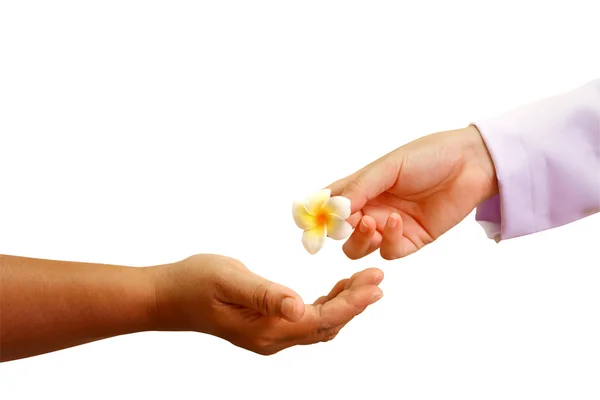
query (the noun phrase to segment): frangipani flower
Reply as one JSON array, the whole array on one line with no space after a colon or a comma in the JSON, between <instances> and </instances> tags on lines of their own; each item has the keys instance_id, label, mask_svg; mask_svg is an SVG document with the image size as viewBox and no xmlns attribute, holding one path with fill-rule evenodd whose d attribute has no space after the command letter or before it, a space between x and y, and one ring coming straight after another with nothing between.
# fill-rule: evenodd
<instances>
[{"instance_id":1,"label":"frangipani flower","mask_svg":"<svg viewBox=\"0 0 600 400\"><path fill-rule=\"evenodd\" d=\"M351 203L349 199L341 196L337 196L331 197L331 193L330 189L323 189L306 198L304 201L295 201L293 204L293 215L296 225L303 230L302 242L306 250L311 254L316 254L323 246L326 236L328 236L335 240L341 240L346 238L352 233L353 227L345 220L350 216L351 210Z\"/></svg>"}]
</instances>

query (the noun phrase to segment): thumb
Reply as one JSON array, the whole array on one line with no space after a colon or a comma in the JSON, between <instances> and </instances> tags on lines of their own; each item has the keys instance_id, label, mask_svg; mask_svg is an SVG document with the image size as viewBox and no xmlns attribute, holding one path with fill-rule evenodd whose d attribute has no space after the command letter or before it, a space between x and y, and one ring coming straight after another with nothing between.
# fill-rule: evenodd
<instances>
[{"instance_id":1,"label":"thumb","mask_svg":"<svg viewBox=\"0 0 600 400\"><path fill-rule=\"evenodd\" d=\"M279 317L294 322L299 320L303 317L305 308L302 298L292 290L282 285L270 281L249 271L246 273L240 274L236 280L231 283L236 285L231 292L235 294L235 301L243 306L258 312L266 316Z\"/></svg>"},{"instance_id":2,"label":"thumb","mask_svg":"<svg viewBox=\"0 0 600 400\"><path fill-rule=\"evenodd\" d=\"M395 161L391 156L378 160L362 169L355 174L351 176L344 182L340 195L349 199L351 203L351 214L355 213L363 208L367 202L394 186L397 180L400 169L400 163Z\"/></svg>"}]
</instances>

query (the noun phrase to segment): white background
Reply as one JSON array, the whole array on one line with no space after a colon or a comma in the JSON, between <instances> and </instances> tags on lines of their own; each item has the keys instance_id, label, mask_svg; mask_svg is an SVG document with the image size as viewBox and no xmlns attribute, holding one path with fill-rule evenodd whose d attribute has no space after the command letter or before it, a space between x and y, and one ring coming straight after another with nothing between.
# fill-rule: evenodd
<instances>
[{"instance_id":1,"label":"white background","mask_svg":"<svg viewBox=\"0 0 600 400\"><path fill-rule=\"evenodd\" d=\"M0 2L0 253L45 258L142 266L175 261L195 253L220 253L243 260L253 271L294 288L310 303L342 278L371 265L385 270L384 298L351 323L333 342L288 350L271 357L256 356L219 339L192 333L145 333L111 339L42 356L0 365L0 397L4 400L37 399L455 399L597 399L600 395L600 275L598 249L599 216L591 217L562 228L497 244L487 238L472 216L417 255L388 263L375 254L357 262L344 258L340 242L329 241L316 257L304 251L291 216L291 201L328 184L412 139L432 132L463 127L476 118L495 115L520 104L565 91L600 76L600 25L592 2L477 1L211 1L6 1Z\"/></svg>"}]
</instances>

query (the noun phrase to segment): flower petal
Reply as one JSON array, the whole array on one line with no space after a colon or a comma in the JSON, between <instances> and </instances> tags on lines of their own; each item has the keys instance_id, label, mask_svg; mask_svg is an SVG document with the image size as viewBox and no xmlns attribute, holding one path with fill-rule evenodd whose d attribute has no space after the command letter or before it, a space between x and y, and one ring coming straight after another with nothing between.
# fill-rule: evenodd
<instances>
[{"instance_id":1,"label":"flower petal","mask_svg":"<svg viewBox=\"0 0 600 400\"><path fill-rule=\"evenodd\" d=\"M317 253L323 246L325 240L326 234L326 225L318 225L313 228L303 232L302 241L304 247L309 253L313 255Z\"/></svg>"},{"instance_id":2,"label":"flower petal","mask_svg":"<svg viewBox=\"0 0 600 400\"><path fill-rule=\"evenodd\" d=\"M349 237L353 230L352 226L344 219L338 216L333 214L329 214L328 217L327 228L327 232L328 236L335 240L341 240Z\"/></svg>"},{"instance_id":3,"label":"flower petal","mask_svg":"<svg viewBox=\"0 0 600 400\"><path fill-rule=\"evenodd\" d=\"M349 218L351 213L351 202L348 198L341 196L335 196L330 198L323 204L323 208L325 209L327 213L333 214L345 219Z\"/></svg>"},{"instance_id":4,"label":"flower petal","mask_svg":"<svg viewBox=\"0 0 600 400\"><path fill-rule=\"evenodd\" d=\"M292 210L294 221L299 228L305 230L310 229L316 226L316 219L306 211L303 203L295 201L293 204Z\"/></svg>"},{"instance_id":5,"label":"flower petal","mask_svg":"<svg viewBox=\"0 0 600 400\"><path fill-rule=\"evenodd\" d=\"M322 207L325 202L330 198L331 193L331 189L325 189L318 191L311 195L307 197L304 203L305 208L307 212L311 215L316 216Z\"/></svg>"}]
</instances>

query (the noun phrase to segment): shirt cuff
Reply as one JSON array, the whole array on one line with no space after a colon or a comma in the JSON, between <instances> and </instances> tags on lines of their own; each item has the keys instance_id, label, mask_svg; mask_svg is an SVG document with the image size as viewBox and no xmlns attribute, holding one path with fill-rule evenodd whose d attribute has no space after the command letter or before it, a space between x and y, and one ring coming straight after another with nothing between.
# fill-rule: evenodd
<instances>
[{"instance_id":1,"label":"shirt cuff","mask_svg":"<svg viewBox=\"0 0 600 400\"><path fill-rule=\"evenodd\" d=\"M596 80L569 92L520 107L500 116L479 121L473 123L479 130L491 156L495 167L499 190L499 195L482 203L477 209L476 219L483 227L489 237L497 241L526 235L564 225L600 211L600 80Z\"/></svg>"}]
</instances>

